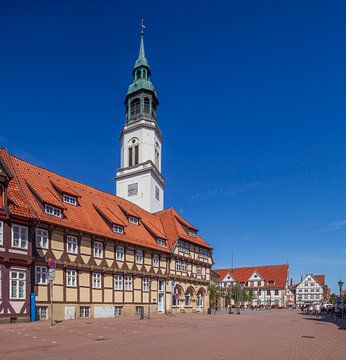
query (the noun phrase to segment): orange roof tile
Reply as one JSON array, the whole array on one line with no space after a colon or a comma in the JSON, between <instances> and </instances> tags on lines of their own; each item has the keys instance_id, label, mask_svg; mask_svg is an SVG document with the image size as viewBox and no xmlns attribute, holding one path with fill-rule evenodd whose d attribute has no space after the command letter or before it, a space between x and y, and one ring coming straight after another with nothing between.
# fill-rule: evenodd
<instances>
[{"instance_id":1,"label":"orange roof tile","mask_svg":"<svg viewBox=\"0 0 346 360\"><path fill-rule=\"evenodd\" d=\"M214 271L219 277L220 281L223 280L228 273L238 282L247 282L253 273L255 272L264 279L266 287L286 287L287 278L288 274L288 265L271 265L269 266L259 266L239 268L230 269L232 268L222 269L215 269ZM274 285L269 285L267 281L275 281Z\"/></svg>"},{"instance_id":2,"label":"orange roof tile","mask_svg":"<svg viewBox=\"0 0 346 360\"><path fill-rule=\"evenodd\" d=\"M129 201L104 192L70 179L64 177L46 169L37 166L11 155L4 149L0 149L0 156L14 176L10 181L8 189L9 205L12 214L51 223L65 227L127 242L167 252L180 236L188 236L181 223L185 223L194 228L172 209L153 214L146 211ZM44 203L63 208L63 217L59 218L44 213ZM62 201L62 193L78 197L78 205L66 204ZM190 242L209 248L211 247L198 234L197 238L188 238ZM113 233L111 223L122 225L126 226L124 234ZM127 214L140 218L139 225L129 224ZM169 245L167 249L157 244L157 237L167 239Z\"/></svg>"},{"instance_id":3,"label":"orange roof tile","mask_svg":"<svg viewBox=\"0 0 346 360\"><path fill-rule=\"evenodd\" d=\"M318 281L323 287L325 284L325 275L313 275L313 276L317 282Z\"/></svg>"}]
</instances>

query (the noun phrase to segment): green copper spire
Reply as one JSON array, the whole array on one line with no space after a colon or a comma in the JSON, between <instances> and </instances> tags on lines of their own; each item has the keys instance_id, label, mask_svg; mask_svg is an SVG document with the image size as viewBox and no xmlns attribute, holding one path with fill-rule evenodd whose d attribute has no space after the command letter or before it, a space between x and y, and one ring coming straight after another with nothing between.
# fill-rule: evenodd
<instances>
[{"instance_id":1,"label":"green copper spire","mask_svg":"<svg viewBox=\"0 0 346 360\"><path fill-rule=\"evenodd\" d=\"M144 39L144 30L145 28L143 18L141 24L141 36L139 52L138 58L135 63L132 74L134 79L132 84L129 86L128 90L127 95L138 91L139 90L148 90L154 92L156 97L156 93L153 85L150 80L151 72L149 64L145 54Z\"/></svg>"},{"instance_id":2,"label":"green copper spire","mask_svg":"<svg viewBox=\"0 0 346 360\"><path fill-rule=\"evenodd\" d=\"M145 28L143 19L142 18L141 27L141 38L140 45L139 54L138 58L135 63L134 68L135 69L141 66L144 66L149 67L149 65L145 55L144 40L144 30Z\"/></svg>"}]
</instances>

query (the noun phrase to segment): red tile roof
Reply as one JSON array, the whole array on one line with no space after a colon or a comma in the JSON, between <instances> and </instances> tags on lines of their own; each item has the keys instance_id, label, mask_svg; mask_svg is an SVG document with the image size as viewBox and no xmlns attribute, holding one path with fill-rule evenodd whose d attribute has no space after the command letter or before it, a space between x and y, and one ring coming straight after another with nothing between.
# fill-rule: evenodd
<instances>
[{"instance_id":1,"label":"red tile roof","mask_svg":"<svg viewBox=\"0 0 346 360\"><path fill-rule=\"evenodd\" d=\"M232 268L220 269L215 269L214 271L219 277L220 281L224 279L227 274L229 274L238 282L247 282L252 275L255 271L265 282L265 287L270 287L274 288L279 287L285 288L286 286L288 274L288 265L272 265L270 266L259 266L238 268L230 269ZM274 285L269 285L267 281L275 281Z\"/></svg>"},{"instance_id":2,"label":"red tile roof","mask_svg":"<svg viewBox=\"0 0 346 360\"><path fill-rule=\"evenodd\" d=\"M206 248L212 248L199 235L195 238L188 236L181 223L186 224L193 229L196 229L180 216L173 208L153 214L144 210L131 202L111 194L106 193L81 183L64 177L46 169L37 166L11 155L4 149L0 149L0 156L13 175L8 187L9 208L12 214L30 219L34 219L93 234L123 241L168 252L180 236L188 237L190 242L200 245ZM63 217L59 218L44 213L44 203L63 209ZM78 198L78 206L64 203L61 196L65 193ZM112 229L112 223L125 226L123 235L114 233ZM128 214L140 218L139 225L133 225L128 222ZM163 247L157 244L157 236L167 240L168 248Z\"/></svg>"},{"instance_id":3,"label":"red tile roof","mask_svg":"<svg viewBox=\"0 0 346 360\"><path fill-rule=\"evenodd\" d=\"M313 275L313 276L317 282L318 281L323 287L325 284L325 275Z\"/></svg>"}]
</instances>

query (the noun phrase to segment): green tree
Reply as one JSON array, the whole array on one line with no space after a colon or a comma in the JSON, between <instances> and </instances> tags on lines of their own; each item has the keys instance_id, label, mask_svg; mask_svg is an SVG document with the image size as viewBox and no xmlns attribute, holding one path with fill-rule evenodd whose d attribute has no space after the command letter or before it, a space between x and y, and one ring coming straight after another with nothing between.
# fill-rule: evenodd
<instances>
[{"instance_id":1,"label":"green tree","mask_svg":"<svg viewBox=\"0 0 346 360\"><path fill-rule=\"evenodd\" d=\"M247 298L247 300L250 304L251 305L252 305L254 298L254 292L252 288L250 288L247 293L248 300Z\"/></svg>"},{"instance_id":2,"label":"green tree","mask_svg":"<svg viewBox=\"0 0 346 360\"><path fill-rule=\"evenodd\" d=\"M214 307L215 308L220 297L221 297L221 293L220 292L216 286L211 284L211 285L208 286L209 299L210 307Z\"/></svg>"},{"instance_id":3,"label":"green tree","mask_svg":"<svg viewBox=\"0 0 346 360\"><path fill-rule=\"evenodd\" d=\"M330 296L329 301L332 305L333 304L335 303L336 294L334 293L333 292Z\"/></svg>"}]
</instances>

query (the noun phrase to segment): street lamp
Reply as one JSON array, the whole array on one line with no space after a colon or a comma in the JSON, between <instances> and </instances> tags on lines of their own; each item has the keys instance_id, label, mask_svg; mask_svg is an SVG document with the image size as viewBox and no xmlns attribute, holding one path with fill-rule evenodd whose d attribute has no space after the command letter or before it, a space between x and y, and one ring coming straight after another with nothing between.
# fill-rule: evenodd
<instances>
[{"instance_id":1,"label":"street lamp","mask_svg":"<svg viewBox=\"0 0 346 360\"><path fill-rule=\"evenodd\" d=\"M342 280L339 280L338 283L340 291L340 298L342 295L342 290L344 283Z\"/></svg>"},{"instance_id":2,"label":"street lamp","mask_svg":"<svg viewBox=\"0 0 346 360\"><path fill-rule=\"evenodd\" d=\"M152 318L151 317L150 311L151 295L151 278L148 278L149 285L149 289L148 304L148 319Z\"/></svg>"}]
</instances>

